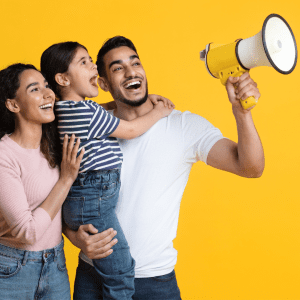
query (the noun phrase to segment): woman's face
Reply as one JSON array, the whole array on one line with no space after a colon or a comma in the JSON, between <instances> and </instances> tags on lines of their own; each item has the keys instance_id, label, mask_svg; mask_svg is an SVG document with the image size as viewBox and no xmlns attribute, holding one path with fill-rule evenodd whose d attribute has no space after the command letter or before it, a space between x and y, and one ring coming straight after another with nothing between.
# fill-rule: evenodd
<instances>
[{"instance_id":1,"label":"woman's face","mask_svg":"<svg viewBox=\"0 0 300 300\"><path fill-rule=\"evenodd\" d=\"M42 74L38 71L31 69L22 72L20 76L20 86L16 92L15 103L17 107L17 117L24 120L29 123L42 124L52 122L55 118L53 110L55 100L55 96L53 91L49 88L48 84Z\"/></svg>"}]
</instances>

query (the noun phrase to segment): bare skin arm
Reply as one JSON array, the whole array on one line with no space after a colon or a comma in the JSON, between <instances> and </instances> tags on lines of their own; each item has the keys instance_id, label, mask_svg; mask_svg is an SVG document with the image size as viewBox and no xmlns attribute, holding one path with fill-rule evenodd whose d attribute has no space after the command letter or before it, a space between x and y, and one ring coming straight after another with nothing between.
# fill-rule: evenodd
<instances>
[{"instance_id":1,"label":"bare skin arm","mask_svg":"<svg viewBox=\"0 0 300 300\"><path fill-rule=\"evenodd\" d=\"M123 139L132 139L137 137L144 133L148 130L159 120L164 117L168 116L172 111L173 107L169 108L169 106L165 106L162 101L158 101L153 110L142 116L130 121L120 120L120 123L115 131L111 135L111 136Z\"/></svg>"},{"instance_id":2,"label":"bare skin arm","mask_svg":"<svg viewBox=\"0 0 300 300\"><path fill-rule=\"evenodd\" d=\"M234 116L236 121L238 134L238 144L228 139L222 139L215 144L210 151L207 158L207 164L216 168L236 174L243 177L259 177L262 175L264 168L264 154L263 147L253 121L251 113L251 108L247 110L244 110L241 105L239 99L245 99L253 95L257 100L260 96L260 94L256 83L250 78L249 73L244 73L241 77L237 78L229 77L226 87L229 99L231 103ZM234 84L237 84L237 89L234 88Z\"/></svg>"},{"instance_id":3,"label":"bare skin arm","mask_svg":"<svg viewBox=\"0 0 300 300\"><path fill-rule=\"evenodd\" d=\"M75 246L81 249L86 256L91 259L100 259L106 257L112 253L114 249L110 249L119 241L113 238L118 233L111 228L99 233L97 229L91 224L81 225L77 231L73 231L64 224L63 225L63 232L71 242ZM88 234L91 233L92 235Z\"/></svg>"}]
</instances>

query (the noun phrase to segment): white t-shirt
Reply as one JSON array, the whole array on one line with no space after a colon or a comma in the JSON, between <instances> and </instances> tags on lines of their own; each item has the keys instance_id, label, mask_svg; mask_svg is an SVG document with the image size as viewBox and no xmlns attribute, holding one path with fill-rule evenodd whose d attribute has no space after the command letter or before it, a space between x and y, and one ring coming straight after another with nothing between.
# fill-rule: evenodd
<instances>
[{"instance_id":1,"label":"white t-shirt","mask_svg":"<svg viewBox=\"0 0 300 300\"><path fill-rule=\"evenodd\" d=\"M214 144L223 137L220 131L199 115L193 114L187 111L183 113L179 111L174 110L169 116L160 120L149 130L141 136L131 140L118 139L124 158L121 173L121 187L119 199L116 211L117 215L130 247L130 252L136 263L135 273L136 278L152 277L167 274L173 270L177 260L177 252L173 247L173 240L176 236L181 198L187 183L192 164L200 160L206 163L207 155ZM82 252L79 256L87 262L92 263Z\"/></svg>"}]
</instances>

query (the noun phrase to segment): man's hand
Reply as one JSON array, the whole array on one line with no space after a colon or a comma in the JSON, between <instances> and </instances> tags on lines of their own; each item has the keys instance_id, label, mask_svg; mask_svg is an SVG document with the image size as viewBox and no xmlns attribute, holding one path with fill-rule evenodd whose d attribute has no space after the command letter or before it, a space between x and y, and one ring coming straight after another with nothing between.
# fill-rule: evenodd
<instances>
[{"instance_id":1,"label":"man's hand","mask_svg":"<svg viewBox=\"0 0 300 300\"><path fill-rule=\"evenodd\" d=\"M78 231L73 231L66 226L64 226L63 232L68 238L76 247L80 248L87 257L91 259L100 259L106 257L112 253L114 249L110 249L119 241L117 239L113 239L117 232L111 228L104 231L100 233L96 233L99 231L91 224L86 224L79 227ZM91 233L92 235L88 234Z\"/></svg>"},{"instance_id":2,"label":"man's hand","mask_svg":"<svg viewBox=\"0 0 300 300\"><path fill-rule=\"evenodd\" d=\"M241 112L246 113L252 109L253 107L248 108L250 109L245 110L241 105L240 100L244 100L251 96L258 100L261 96L257 87L257 85L250 76L248 71L244 73L244 74L239 77L229 77L226 84L226 87L229 99L232 105L234 111L238 111Z\"/></svg>"}]
</instances>

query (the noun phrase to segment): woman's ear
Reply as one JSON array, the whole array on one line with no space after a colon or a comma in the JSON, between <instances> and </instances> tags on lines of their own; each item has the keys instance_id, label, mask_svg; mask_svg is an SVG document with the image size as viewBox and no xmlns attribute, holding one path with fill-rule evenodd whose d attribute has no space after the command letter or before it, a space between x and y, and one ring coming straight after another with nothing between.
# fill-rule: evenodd
<instances>
[{"instance_id":1,"label":"woman's ear","mask_svg":"<svg viewBox=\"0 0 300 300\"><path fill-rule=\"evenodd\" d=\"M70 83L69 79L68 78L65 73L57 73L55 76L55 80L57 83L59 85L63 87L65 87L69 85Z\"/></svg>"},{"instance_id":2,"label":"woman's ear","mask_svg":"<svg viewBox=\"0 0 300 300\"><path fill-rule=\"evenodd\" d=\"M7 99L5 103L6 106L8 110L9 110L14 113L18 113L20 110L20 108L16 100L14 99Z\"/></svg>"},{"instance_id":3,"label":"woman's ear","mask_svg":"<svg viewBox=\"0 0 300 300\"><path fill-rule=\"evenodd\" d=\"M108 85L106 79L103 77L98 77L98 83L101 89L106 92L109 91Z\"/></svg>"}]
</instances>

